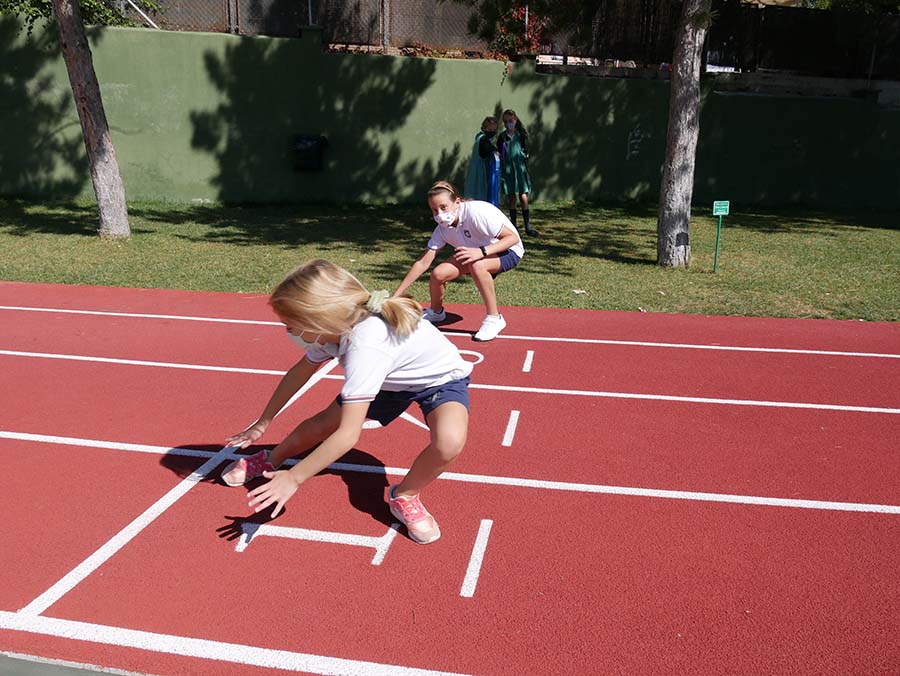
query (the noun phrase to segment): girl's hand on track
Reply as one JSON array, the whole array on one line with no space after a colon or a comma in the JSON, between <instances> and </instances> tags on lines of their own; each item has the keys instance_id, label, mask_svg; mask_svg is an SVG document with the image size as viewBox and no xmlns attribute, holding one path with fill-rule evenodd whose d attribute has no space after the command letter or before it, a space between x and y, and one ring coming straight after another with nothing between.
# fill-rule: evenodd
<instances>
[{"instance_id":1,"label":"girl's hand on track","mask_svg":"<svg viewBox=\"0 0 900 676\"><path fill-rule=\"evenodd\" d=\"M263 472L263 476L271 481L248 493L249 505L257 513L274 504L275 508L272 513L272 519L279 514L284 505L299 488L299 484L289 471L282 470L273 472Z\"/></svg>"},{"instance_id":2,"label":"girl's hand on track","mask_svg":"<svg viewBox=\"0 0 900 676\"><path fill-rule=\"evenodd\" d=\"M245 448L253 443L263 435L268 425L269 424L258 421L243 431L230 436L226 440L226 445L234 447Z\"/></svg>"}]
</instances>

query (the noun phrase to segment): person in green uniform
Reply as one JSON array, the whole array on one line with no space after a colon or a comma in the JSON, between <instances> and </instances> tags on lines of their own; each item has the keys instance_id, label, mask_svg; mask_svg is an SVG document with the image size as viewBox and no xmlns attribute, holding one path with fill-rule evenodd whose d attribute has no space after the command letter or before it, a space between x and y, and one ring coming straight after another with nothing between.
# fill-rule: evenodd
<instances>
[{"instance_id":1,"label":"person in green uniform","mask_svg":"<svg viewBox=\"0 0 900 676\"><path fill-rule=\"evenodd\" d=\"M496 117L490 116L483 120L481 129L475 137L466 179L464 193L467 198L482 201L490 202L496 206L498 205L497 192L497 178L494 171L495 156L494 137L497 131L498 123Z\"/></svg>"},{"instance_id":2,"label":"person in green uniform","mask_svg":"<svg viewBox=\"0 0 900 676\"><path fill-rule=\"evenodd\" d=\"M526 129L513 110L507 109L503 113L501 118L505 129L498 138L497 145L500 156L500 191L508 196L511 222L515 227L517 214L516 210L517 198L521 202L525 233L530 236L539 236L539 232L531 228L528 200L528 196L532 189L528 168L528 135Z\"/></svg>"}]
</instances>

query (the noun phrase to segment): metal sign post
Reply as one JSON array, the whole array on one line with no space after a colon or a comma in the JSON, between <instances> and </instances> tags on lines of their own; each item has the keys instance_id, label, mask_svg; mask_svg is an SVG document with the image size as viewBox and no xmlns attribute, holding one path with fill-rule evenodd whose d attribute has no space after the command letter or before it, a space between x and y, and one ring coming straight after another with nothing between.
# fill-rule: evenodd
<instances>
[{"instance_id":1,"label":"metal sign post","mask_svg":"<svg viewBox=\"0 0 900 676\"><path fill-rule=\"evenodd\" d=\"M715 249L714 266L714 272L717 272L717 267L723 216L728 215L730 210L730 201L714 201L713 206L713 215L718 217L718 222Z\"/></svg>"}]
</instances>

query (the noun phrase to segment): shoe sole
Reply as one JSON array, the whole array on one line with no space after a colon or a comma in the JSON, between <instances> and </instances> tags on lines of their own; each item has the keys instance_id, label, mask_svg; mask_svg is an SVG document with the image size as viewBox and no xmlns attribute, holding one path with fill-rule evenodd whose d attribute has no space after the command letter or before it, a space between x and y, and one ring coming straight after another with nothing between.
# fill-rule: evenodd
<instances>
[{"instance_id":1,"label":"shoe sole","mask_svg":"<svg viewBox=\"0 0 900 676\"><path fill-rule=\"evenodd\" d=\"M439 539L441 536L441 532L439 526L435 524L437 534L430 539L426 540L422 540L416 537L408 528L400 515L394 510L393 506L389 505L391 514L403 525L407 528L407 533L410 539L417 544L424 545L432 543Z\"/></svg>"}]
</instances>

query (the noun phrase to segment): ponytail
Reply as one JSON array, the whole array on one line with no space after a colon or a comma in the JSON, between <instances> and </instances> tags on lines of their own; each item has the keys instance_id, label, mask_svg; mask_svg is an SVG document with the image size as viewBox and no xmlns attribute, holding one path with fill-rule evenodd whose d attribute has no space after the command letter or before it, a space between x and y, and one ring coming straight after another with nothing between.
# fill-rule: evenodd
<instances>
[{"instance_id":1,"label":"ponytail","mask_svg":"<svg viewBox=\"0 0 900 676\"><path fill-rule=\"evenodd\" d=\"M377 291L371 294L360 281L348 271L328 261L319 259L309 262L295 269L279 284L270 296L269 303L282 320L289 320L308 331L321 334L340 335L348 333L356 323L371 315L378 315L400 336L409 335L415 330L422 315L422 307L411 297L388 298L388 291Z\"/></svg>"},{"instance_id":2,"label":"ponytail","mask_svg":"<svg viewBox=\"0 0 900 676\"><path fill-rule=\"evenodd\" d=\"M387 298L381 306L380 310L377 314L400 336L407 336L415 331L422 317L423 310L421 305L409 295L404 295L394 298Z\"/></svg>"}]
</instances>

